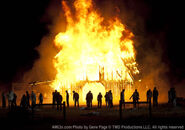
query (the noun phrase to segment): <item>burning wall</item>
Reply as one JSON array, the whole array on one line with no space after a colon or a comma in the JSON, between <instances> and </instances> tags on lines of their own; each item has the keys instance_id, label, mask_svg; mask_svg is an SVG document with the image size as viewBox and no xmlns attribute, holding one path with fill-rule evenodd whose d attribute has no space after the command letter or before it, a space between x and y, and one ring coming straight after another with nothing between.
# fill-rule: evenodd
<instances>
[{"instance_id":1,"label":"burning wall","mask_svg":"<svg viewBox=\"0 0 185 130\"><path fill-rule=\"evenodd\" d=\"M71 10L68 5L66 1L62 1L63 10L64 10L67 23L66 31L58 33L55 38L55 46L60 50L57 54L54 59L54 65L57 72L55 79L50 86L64 93L65 90L71 91L77 89L79 82L84 81L100 81L100 74L106 82L104 85L106 87L109 85L106 83L110 81L119 82L118 84L108 84L118 88L115 88L121 90L119 83L126 82L133 83L132 75L139 73L135 59L135 52L132 39L133 34L126 29L126 28L117 17L111 18L107 21L94 9L91 0L75 0L74 5L75 13L72 14ZM102 92L101 85L95 88L97 92ZM88 91L78 91L85 97ZM93 86L89 83L81 87L88 87L88 85ZM105 95L105 89L103 93ZM94 96L97 97L97 95Z\"/></svg>"}]
</instances>

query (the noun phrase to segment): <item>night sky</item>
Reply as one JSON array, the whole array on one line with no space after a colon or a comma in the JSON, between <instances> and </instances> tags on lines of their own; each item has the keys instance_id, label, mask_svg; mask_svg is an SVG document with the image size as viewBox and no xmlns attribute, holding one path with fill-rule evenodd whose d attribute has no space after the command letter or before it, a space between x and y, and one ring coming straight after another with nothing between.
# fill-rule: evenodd
<instances>
[{"instance_id":1,"label":"night sky","mask_svg":"<svg viewBox=\"0 0 185 130\"><path fill-rule=\"evenodd\" d=\"M0 56L0 84L7 84L19 77L32 68L34 61L39 58L39 54L34 48L38 46L43 36L49 33L48 25L52 25L52 19L48 18L42 19L46 14L46 10L50 5L52 0L33 0L29 1L8 1L5 3L1 3L1 21L1 33ZM127 4L128 10L133 12L142 18L143 17L145 32L146 36L152 35L156 35L162 32L164 33L163 38L162 36L163 42L160 43L163 51L162 56L162 61L169 67L169 71L165 73L171 81L175 82L173 83L180 82L185 79L185 61L184 32L184 25L185 23L183 19L184 15L184 6L183 1L157 0L135 0L131 8L128 0L122 0L123 3ZM142 15L143 7L147 7L148 12L147 17ZM150 46L146 46L152 50L154 46ZM60 4L60 0L56 1Z\"/></svg>"}]
</instances>

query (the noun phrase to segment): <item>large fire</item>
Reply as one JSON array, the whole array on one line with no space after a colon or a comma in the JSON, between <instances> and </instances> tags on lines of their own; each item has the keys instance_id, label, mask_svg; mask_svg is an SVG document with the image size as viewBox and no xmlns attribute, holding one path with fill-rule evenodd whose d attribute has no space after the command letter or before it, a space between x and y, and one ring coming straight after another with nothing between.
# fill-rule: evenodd
<instances>
[{"instance_id":1,"label":"large fire","mask_svg":"<svg viewBox=\"0 0 185 130\"><path fill-rule=\"evenodd\" d=\"M105 92L111 89L113 92L113 96L119 93L126 83L132 85L133 81L132 75L139 73L135 59L135 53L132 39L133 33L127 30L125 26L121 22L119 18L115 17L109 20L105 20L93 7L92 0L75 0L74 5L75 13L72 12L66 1L62 1L63 10L64 10L67 23L66 31L58 33L55 38L55 45L59 50L58 54L54 58L54 65L57 71L55 79L50 85L55 89L65 94L65 90L68 90L71 94L73 90L79 92L80 98L80 103L85 103L85 96L90 89L94 93L94 101L96 102L97 95L100 91L104 97ZM120 96L116 96L113 100L118 100Z\"/></svg>"}]
</instances>

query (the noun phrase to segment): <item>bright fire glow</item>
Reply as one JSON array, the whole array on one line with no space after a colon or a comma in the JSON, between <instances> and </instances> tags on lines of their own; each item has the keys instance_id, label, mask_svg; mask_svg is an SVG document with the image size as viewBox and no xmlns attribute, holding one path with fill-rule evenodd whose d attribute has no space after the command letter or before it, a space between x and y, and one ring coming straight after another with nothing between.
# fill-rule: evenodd
<instances>
[{"instance_id":1,"label":"bright fire glow","mask_svg":"<svg viewBox=\"0 0 185 130\"><path fill-rule=\"evenodd\" d=\"M82 93L86 93L90 91L93 93L93 99L96 100L97 100L97 97L99 93L100 91L103 97L104 96L106 92L105 91L105 87L100 83L86 83L83 88L82 91ZM83 96L82 99L83 102L87 101L84 99L86 99L86 95L85 94L81 95Z\"/></svg>"},{"instance_id":2,"label":"bright fire glow","mask_svg":"<svg viewBox=\"0 0 185 130\"><path fill-rule=\"evenodd\" d=\"M74 90L80 93L80 101L85 103L85 96L90 89L93 93L93 94L101 92L104 98L105 91L109 91L105 87L107 82L113 81L118 83L122 82L126 82L133 83L132 74L136 74L139 73L135 59L135 53L132 39L133 35L130 31L127 30L125 26L121 23L120 19L116 17L106 20L95 10L93 8L92 0L75 0L74 5L75 13L73 14L71 10L66 1L62 1L63 10L64 10L67 23L66 31L58 33L55 38L55 46L60 50L54 58L54 65L57 71L55 79L50 85L55 89L59 90L64 94L67 89L70 93ZM95 84L101 79L104 84L99 83ZM84 83L84 81L88 82L90 81L94 83ZM94 97L94 101L96 101L98 97ZM100 74L104 76L100 78ZM114 91L113 94L114 97ZM116 97L119 98L119 96Z\"/></svg>"}]
</instances>

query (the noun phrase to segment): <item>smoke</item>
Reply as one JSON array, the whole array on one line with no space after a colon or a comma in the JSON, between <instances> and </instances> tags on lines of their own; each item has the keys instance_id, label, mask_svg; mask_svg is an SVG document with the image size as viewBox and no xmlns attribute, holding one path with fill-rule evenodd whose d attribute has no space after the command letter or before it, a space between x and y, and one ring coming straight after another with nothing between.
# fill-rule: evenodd
<instances>
[{"instance_id":1,"label":"smoke","mask_svg":"<svg viewBox=\"0 0 185 130\"><path fill-rule=\"evenodd\" d=\"M160 29L162 30L155 32L151 32L149 31L150 25L148 28L148 21L150 20L151 10L147 4L142 1L127 1L125 5L123 10L126 11L124 17L126 21L127 26L132 30L135 35L135 47L137 52L136 59L139 65L141 82L136 82L136 88L137 86L139 93L140 91L140 98L142 99L146 99L146 91L149 89L154 90L152 89L156 86L159 92L159 101L162 102L166 102L168 98L167 96L168 88L169 90L169 85L168 78L166 74L168 72L169 68L167 64L165 63L163 58L165 51L164 45L165 41L166 34L164 29Z\"/></svg>"},{"instance_id":2,"label":"smoke","mask_svg":"<svg viewBox=\"0 0 185 130\"><path fill-rule=\"evenodd\" d=\"M170 83L167 74L168 70L169 72L169 67L164 60L165 51L165 47L164 45L166 41L165 42L166 35L165 28L162 28L159 30L151 32L150 29L152 30L156 25L150 25L151 19L152 10L146 1L138 1L136 0L132 1L128 0L120 1L113 1L109 0L107 1L103 1L98 5L100 5L99 9L103 12L105 16L110 17L111 17L116 14L117 15L121 18L123 23L126 24L127 28L133 32L135 36L134 41L134 43L136 51L136 59L139 66L140 73L139 77L136 77L135 87L137 88L140 94L140 99L145 100L146 98L146 91L149 89L154 90L152 89L156 86L159 92L159 101L162 102L166 102L168 99L167 94L170 87ZM136 80L141 79L141 82L140 82ZM118 7L119 11L115 11ZM101 8L101 7L105 7L106 8Z\"/></svg>"},{"instance_id":3,"label":"smoke","mask_svg":"<svg viewBox=\"0 0 185 130\"><path fill-rule=\"evenodd\" d=\"M150 88L151 89L153 89L155 85L159 91L159 100L161 101L165 101L168 99L167 96L168 88L169 90L168 77L166 76L166 72L168 72L168 66L164 63L163 62L161 58L162 58L162 51L160 46L157 46L160 44L156 44L152 50L148 49L149 50L143 49L141 49L143 53L143 57L137 61L139 61L139 63L141 71L141 80L142 78L141 84L139 88L139 90L143 92L143 94L141 94L146 96L146 90Z\"/></svg>"},{"instance_id":4,"label":"smoke","mask_svg":"<svg viewBox=\"0 0 185 130\"><path fill-rule=\"evenodd\" d=\"M42 39L39 46L35 48L39 53L40 57L35 61L33 66L32 69L25 73L22 79L22 82L26 82L26 83L34 81L38 81L53 80L56 74L56 71L53 65L53 59L56 54L57 54L57 50L54 45L54 39L57 33L62 30L65 30L65 19L63 15L61 14L63 14L60 1L51 1L51 2L48 7L45 14L41 19L40 21L49 23L47 26L49 33L45 36Z\"/></svg>"},{"instance_id":5,"label":"smoke","mask_svg":"<svg viewBox=\"0 0 185 130\"><path fill-rule=\"evenodd\" d=\"M135 34L134 40L133 38L136 51L136 60L139 65L140 75L136 79L135 87L137 88L140 94L140 98L144 100L146 99L146 92L149 88L153 89L155 85L159 91L159 101L163 102L167 100L167 93L169 88L168 79L166 75L168 71L168 66L163 60L164 49L163 45L165 41L165 30L161 30L160 32L148 32L147 21L149 19L151 10L145 1L139 1L135 0L135 1L126 0L122 1L110 0L94 0L96 8L97 6L97 11L100 11L105 18L106 19L115 15L119 17L129 30L130 30ZM48 80L52 80L55 78L56 72L53 65L53 57L57 54L58 50L54 47L53 41L56 34L61 31L65 31L65 27L66 23L64 15L62 9L60 1L55 0L50 3L46 13L41 20L47 20L51 21L48 27L50 31L48 35L43 37L40 44L36 49L40 55L40 59L36 60L32 69L24 74L22 81L24 82ZM141 82L137 81L141 78Z\"/></svg>"}]
</instances>

